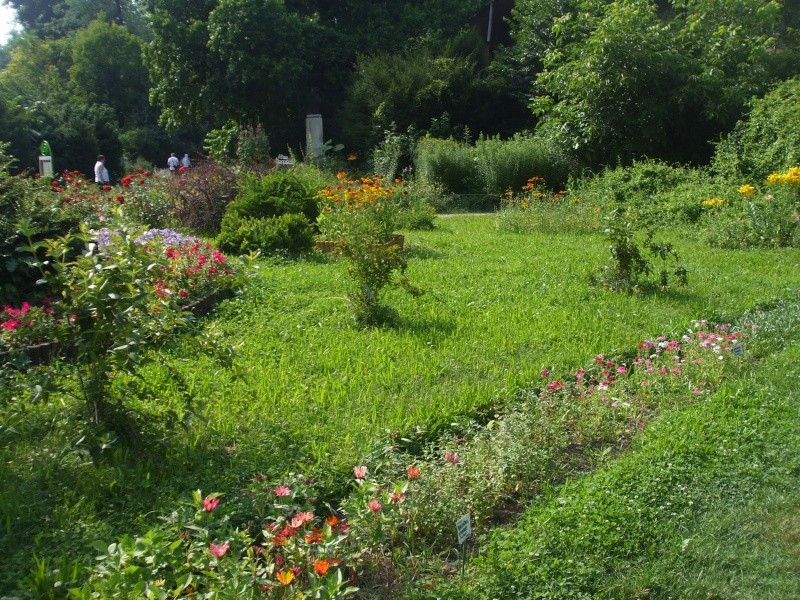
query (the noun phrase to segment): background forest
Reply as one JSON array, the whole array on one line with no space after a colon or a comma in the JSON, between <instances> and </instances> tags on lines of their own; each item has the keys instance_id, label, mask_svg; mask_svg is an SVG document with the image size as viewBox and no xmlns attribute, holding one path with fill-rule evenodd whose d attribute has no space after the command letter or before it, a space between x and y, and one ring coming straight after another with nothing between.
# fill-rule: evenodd
<instances>
[{"instance_id":1,"label":"background forest","mask_svg":"<svg viewBox=\"0 0 800 600\"><path fill-rule=\"evenodd\" d=\"M644 156L696 165L708 162L716 142L733 129L751 99L800 71L797 44L800 2L756 0L521 0L494 4L494 40L487 45L479 13L487 8L481 0L196 0L2 0L16 10L22 29L0 51L0 139L11 143L8 152L19 159L18 169L34 168L40 140L49 140L56 157L56 168L89 171L98 152L106 155L114 179L139 161L161 166L170 152L208 152L220 133L248 128L265 132L272 154L303 151L305 113L322 112L326 138L344 146L344 152L370 160L390 143L399 148L398 169L410 163L415 141L426 135L472 142L480 135L505 137L535 129L543 142L570 154L576 169L625 164Z\"/></svg>"}]
</instances>

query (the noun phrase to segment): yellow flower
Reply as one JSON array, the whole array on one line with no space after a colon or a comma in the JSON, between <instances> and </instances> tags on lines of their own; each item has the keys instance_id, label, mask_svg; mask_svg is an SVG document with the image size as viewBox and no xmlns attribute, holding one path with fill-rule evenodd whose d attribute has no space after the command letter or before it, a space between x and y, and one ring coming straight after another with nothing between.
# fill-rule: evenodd
<instances>
[{"instance_id":1,"label":"yellow flower","mask_svg":"<svg viewBox=\"0 0 800 600\"><path fill-rule=\"evenodd\" d=\"M702 205L709 207L715 207L720 206L724 203L722 198L711 198L704 201Z\"/></svg>"},{"instance_id":2,"label":"yellow flower","mask_svg":"<svg viewBox=\"0 0 800 600\"><path fill-rule=\"evenodd\" d=\"M277 580L284 586L289 586L295 577L294 573L290 570L282 570L275 574Z\"/></svg>"},{"instance_id":3,"label":"yellow flower","mask_svg":"<svg viewBox=\"0 0 800 600\"><path fill-rule=\"evenodd\" d=\"M738 191L743 195L748 197L753 195L756 191L754 187L753 186L749 184L745 184L740 187Z\"/></svg>"}]
</instances>

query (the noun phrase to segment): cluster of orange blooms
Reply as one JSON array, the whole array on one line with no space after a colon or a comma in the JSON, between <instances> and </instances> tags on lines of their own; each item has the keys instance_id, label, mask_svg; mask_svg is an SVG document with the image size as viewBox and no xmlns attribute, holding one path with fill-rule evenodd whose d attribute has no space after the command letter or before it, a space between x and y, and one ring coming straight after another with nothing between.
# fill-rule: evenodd
<instances>
[{"instance_id":1,"label":"cluster of orange blooms","mask_svg":"<svg viewBox=\"0 0 800 600\"><path fill-rule=\"evenodd\" d=\"M323 203L322 212L330 212L335 207L344 207L348 209L358 209L369 206L379 206L384 202L392 200L396 189L395 185L387 188L384 184L385 179L376 175L362 177L358 179L349 179L345 172L340 172L335 175L339 183L335 186L329 186L319 192L319 197ZM400 179L395 181L400 184Z\"/></svg>"},{"instance_id":2,"label":"cluster of orange blooms","mask_svg":"<svg viewBox=\"0 0 800 600\"><path fill-rule=\"evenodd\" d=\"M545 185L545 179L542 177L535 176L528 179L522 189L523 195L516 197L511 189L506 192L503 201L503 206L516 206L524 209L529 207L532 201L540 202L548 202L554 205L564 197L564 192L550 193L539 189Z\"/></svg>"}]
</instances>

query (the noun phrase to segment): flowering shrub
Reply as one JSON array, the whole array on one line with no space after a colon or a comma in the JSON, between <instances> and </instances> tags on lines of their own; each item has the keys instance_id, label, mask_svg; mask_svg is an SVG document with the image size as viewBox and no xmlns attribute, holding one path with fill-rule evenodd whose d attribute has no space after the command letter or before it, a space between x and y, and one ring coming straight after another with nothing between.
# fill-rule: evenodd
<instances>
[{"instance_id":1,"label":"flowering shrub","mask_svg":"<svg viewBox=\"0 0 800 600\"><path fill-rule=\"evenodd\" d=\"M318 195L321 207L317 223L319 227L321 240L347 241L357 237L367 237L381 243L387 243L398 226L399 205L395 196L396 186L387 187L383 178L377 176L365 177L355 180L348 179L345 172L337 173L338 185L325 187Z\"/></svg>"},{"instance_id":2,"label":"flowering shrub","mask_svg":"<svg viewBox=\"0 0 800 600\"><path fill-rule=\"evenodd\" d=\"M17 308L7 305L0 309L0 352L46 342L54 338L54 328L60 325L59 320L49 298L45 298L40 306L33 306L28 302L24 302Z\"/></svg>"},{"instance_id":3,"label":"flowering shrub","mask_svg":"<svg viewBox=\"0 0 800 600\"><path fill-rule=\"evenodd\" d=\"M169 191L174 204L174 216L179 225L192 231L214 235L219 233L225 209L235 196L237 189L237 177L234 172L212 161L197 161L192 168L179 176L168 181Z\"/></svg>"},{"instance_id":4,"label":"flowering shrub","mask_svg":"<svg viewBox=\"0 0 800 600\"><path fill-rule=\"evenodd\" d=\"M374 325L386 322L390 311L380 303L380 293L387 285L397 284L413 294L419 293L403 275L407 264L402 249L391 242L393 232L397 226L398 210L394 187L385 187L380 177L365 177L358 180L348 180L345 173L338 173L339 185L328 187L321 191L319 197L322 206L318 222L321 238L333 241L338 254L348 259L350 265L348 271L352 281L349 297L354 308L356 321L363 325Z\"/></svg>"},{"instance_id":5,"label":"flowering shrub","mask_svg":"<svg viewBox=\"0 0 800 600\"><path fill-rule=\"evenodd\" d=\"M256 483L265 490L269 488L267 515L238 529L232 525L230 508L218 494L203 496L199 490L194 492L192 503L182 505L168 519L166 525L149 531L135 540L128 537L110 545L96 544L102 555L84 588L71 590L72 597L88 599L98 597L141 597L168 598L191 595L201 598L343 598L356 592L344 575L343 546L347 540L349 527L336 516L315 514L312 501L303 495L302 479L277 485L261 475Z\"/></svg>"},{"instance_id":6,"label":"flowering shrub","mask_svg":"<svg viewBox=\"0 0 800 600\"><path fill-rule=\"evenodd\" d=\"M707 220L706 237L712 246L744 249L754 247L776 248L781 247L800 247L800 167L793 167L784 172L773 172L767 178L765 192L761 192L752 184L744 184L738 188L738 192L727 202L720 200Z\"/></svg>"}]
</instances>

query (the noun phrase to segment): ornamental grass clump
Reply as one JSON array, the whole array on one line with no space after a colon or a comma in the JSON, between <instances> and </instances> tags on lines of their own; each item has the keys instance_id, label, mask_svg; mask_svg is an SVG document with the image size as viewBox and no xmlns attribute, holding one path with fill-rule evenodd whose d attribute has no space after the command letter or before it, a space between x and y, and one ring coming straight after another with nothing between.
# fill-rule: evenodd
<instances>
[{"instance_id":1,"label":"ornamental grass clump","mask_svg":"<svg viewBox=\"0 0 800 600\"><path fill-rule=\"evenodd\" d=\"M375 176L352 180L348 179L345 173L338 173L339 185L326 187L319 195L321 207L318 223L321 238L332 242L336 253L349 261L348 273L352 282L349 297L354 309L356 323L367 326L385 324L392 319L392 310L381 304L381 293L388 285L398 285L413 294L419 293L403 275L408 263L402 248L392 237L397 226L400 207L395 196L396 190L394 186L386 187L382 178Z\"/></svg>"}]
</instances>

